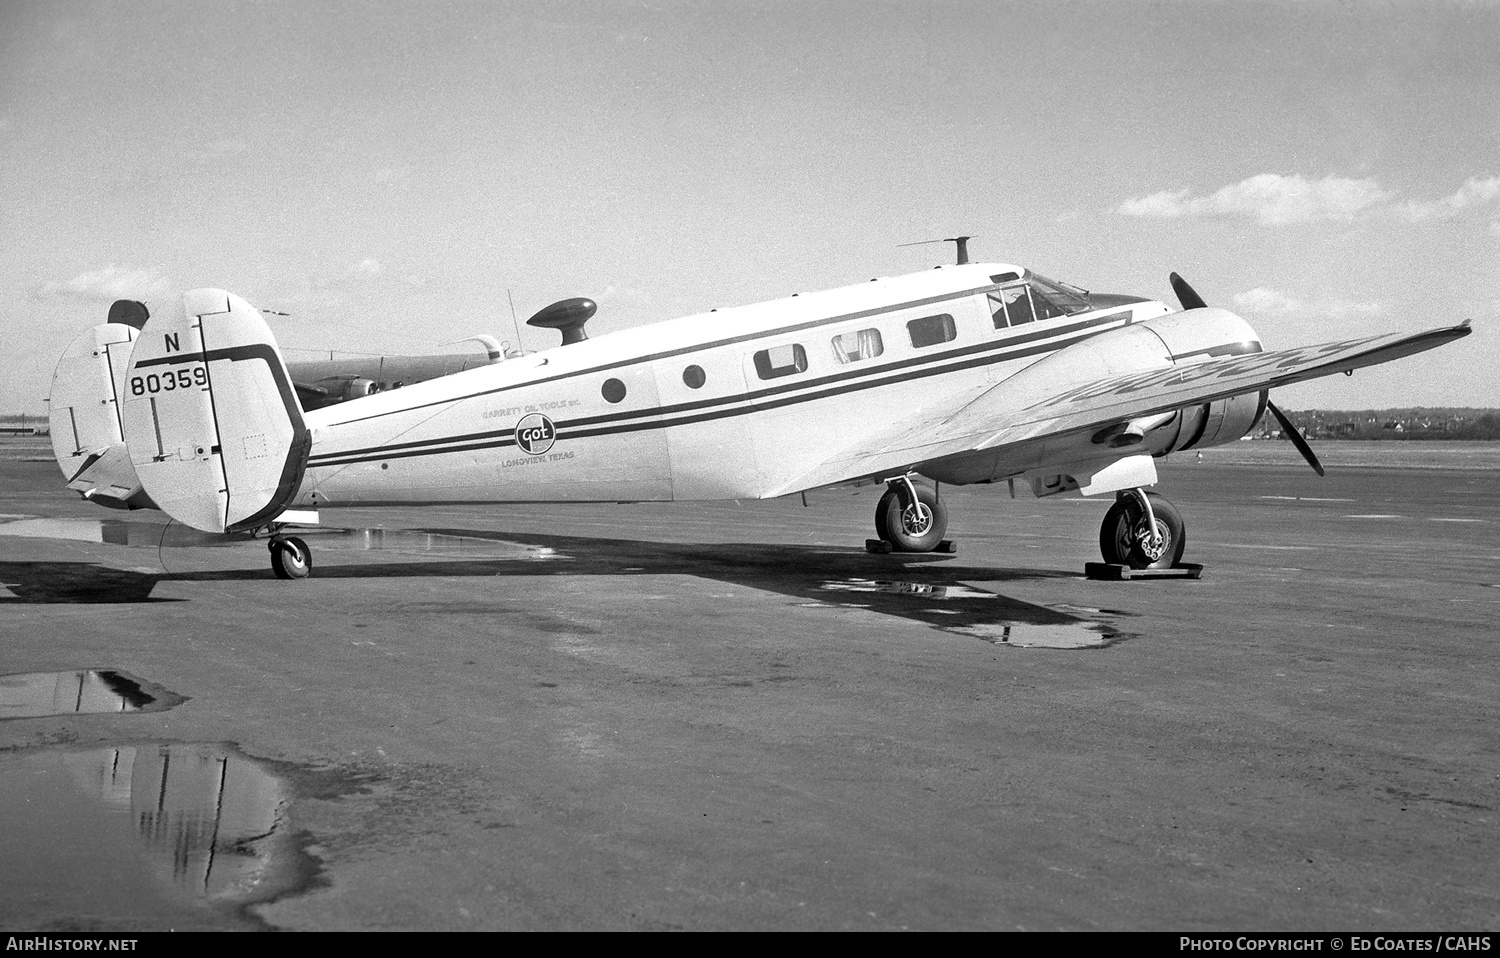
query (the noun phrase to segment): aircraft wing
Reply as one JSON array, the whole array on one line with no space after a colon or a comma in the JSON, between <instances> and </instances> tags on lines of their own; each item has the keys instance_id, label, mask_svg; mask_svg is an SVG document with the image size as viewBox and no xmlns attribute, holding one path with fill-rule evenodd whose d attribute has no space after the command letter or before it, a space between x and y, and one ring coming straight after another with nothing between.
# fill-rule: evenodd
<instances>
[{"instance_id":1,"label":"aircraft wing","mask_svg":"<svg viewBox=\"0 0 1500 958\"><path fill-rule=\"evenodd\" d=\"M1401 333L1281 350L1237 355L1090 380L1055 383L1043 395L1024 370L1002 382L963 393L904 417L842 449L834 456L774 491L773 496L865 478L897 475L936 459L1085 431L1155 414L1374 365L1431 349L1470 334L1468 322L1459 326L1432 329L1414 334Z\"/></svg>"}]
</instances>

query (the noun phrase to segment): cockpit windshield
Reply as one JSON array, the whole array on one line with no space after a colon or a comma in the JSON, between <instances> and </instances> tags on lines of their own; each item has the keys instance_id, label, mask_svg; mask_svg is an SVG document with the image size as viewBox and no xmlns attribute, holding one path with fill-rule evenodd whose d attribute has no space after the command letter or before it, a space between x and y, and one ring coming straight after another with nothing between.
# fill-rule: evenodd
<instances>
[{"instance_id":1,"label":"cockpit windshield","mask_svg":"<svg viewBox=\"0 0 1500 958\"><path fill-rule=\"evenodd\" d=\"M1028 271L1024 277L988 294L995 328L1003 328L1072 314L1089 310L1090 304L1085 291Z\"/></svg>"}]
</instances>

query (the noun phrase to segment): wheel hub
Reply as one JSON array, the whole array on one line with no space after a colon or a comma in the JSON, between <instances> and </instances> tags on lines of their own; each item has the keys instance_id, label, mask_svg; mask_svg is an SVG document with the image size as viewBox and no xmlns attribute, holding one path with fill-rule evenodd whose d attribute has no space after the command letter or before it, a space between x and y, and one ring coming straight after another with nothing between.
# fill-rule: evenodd
<instances>
[{"instance_id":1,"label":"wheel hub","mask_svg":"<svg viewBox=\"0 0 1500 958\"><path fill-rule=\"evenodd\" d=\"M918 502L903 510L901 518L904 531L914 537L920 537L924 535L931 529L933 522L933 511L924 504Z\"/></svg>"},{"instance_id":2,"label":"wheel hub","mask_svg":"<svg viewBox=\"0 0 1500 958\"><path fill-rule=\"evenodd\" d=\"M1143 520L1136 530L1136 538L1142 555L1153 563L1160 560L1167 550L1168 544L1166 532L1161 523L1157 521L1154 535L1148 532L1146 524Z\"/></svg>"}]
</instances>

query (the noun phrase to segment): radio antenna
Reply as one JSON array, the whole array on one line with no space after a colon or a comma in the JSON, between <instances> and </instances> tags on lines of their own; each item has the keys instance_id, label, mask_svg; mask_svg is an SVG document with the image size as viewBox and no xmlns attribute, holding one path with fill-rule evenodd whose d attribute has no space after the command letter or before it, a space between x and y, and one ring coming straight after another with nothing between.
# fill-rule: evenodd
<instances>
[{"instance_id":1,"label":"radio antenna","mask_svg":"<svg viewBox=\"0 0 1500 958\"><path fill-rule=\"evenodd\" d=\"M956 237L898 244L899 247L951 242L956 243L956 265L964 265L969 263L969 258L967 244L968 240L975 238L975 236L958 236Z\"/></svg>"},{"instance_id":2,"label":"radio antenna","mask_svg":"<svg viewBox=\"0 0 1500 958\"><path fill-rule=\"evenodd\" d=\"M524 354L524 348L521 342L521 336L512 294L508 286L507 295L512 315L513 325L516 335L516 347L518 352Z\"/></svg>"}]
</instances>

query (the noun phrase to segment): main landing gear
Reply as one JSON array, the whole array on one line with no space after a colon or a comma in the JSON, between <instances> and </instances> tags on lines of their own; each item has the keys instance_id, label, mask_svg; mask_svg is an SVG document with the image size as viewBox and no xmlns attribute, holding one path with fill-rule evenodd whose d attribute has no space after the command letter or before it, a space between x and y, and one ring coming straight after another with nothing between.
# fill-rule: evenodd
<instances>
[{"instance_id":1,"label":"main landing gear","mask_svg":"<svg viewBox=\"0 0 1500 958\"><path fill-rule=\"evenodd\" d=\"M875 516L877 539L866 540L866 549L871 552L956 552L956 544L943 538L947 527L947 510L935 488L925 483L914 482L908 475L889 481L887 490L878 503Z\"/></svg>"},{"instance_id":2,"label":"main landing gear","mask_svg":"<svg viewBox=\"0 0 1500 958\"><path fill-rule=\"evenodd\" d=\"M1185 546L1185 527L1182 517L1174 505L1164 497L1139 489L1130 489L1118 492L1116 501L1106 513L1100 532L1100 547L1105 563L1137 570L1161 570L1179 567Z\"/></svg>"},{"instance_id":3,"label":"main landing gear","mask_svg":"<svg viewBox=\"0 0 1500 958\"><path fill-rule=\"evenodd\" d=\"M272 570L279 579L300 579L308 577L312 568L312 560L310 550L304 540L295 536L284 536L276 532L268 541Z\"/></svg>"}]
</instances>

